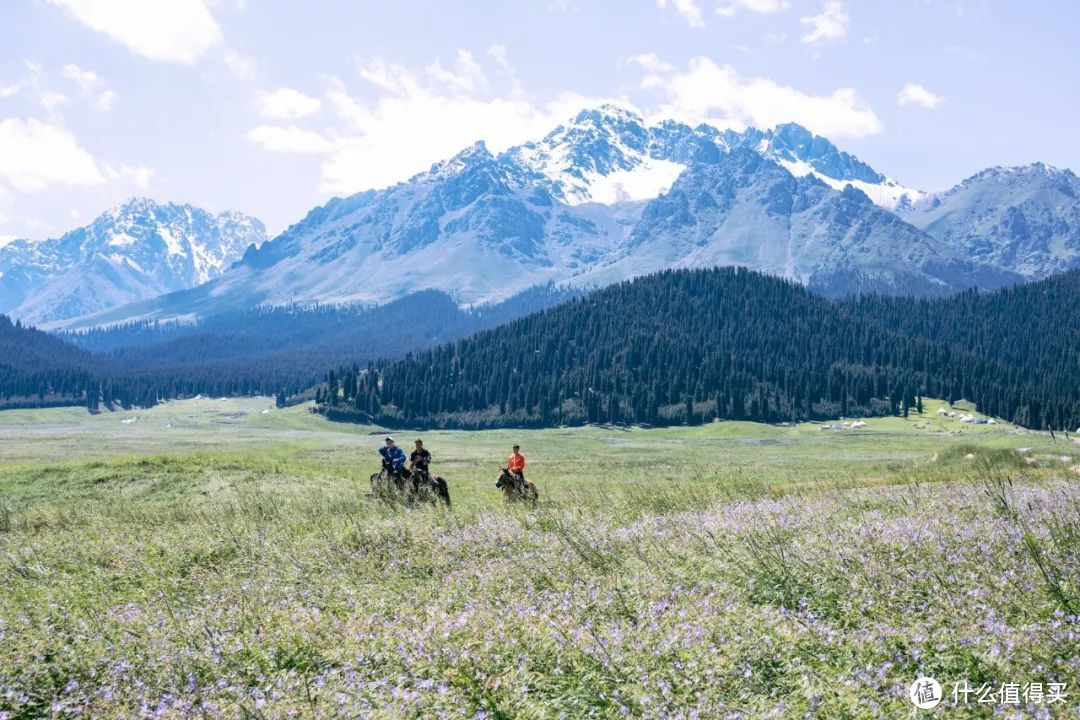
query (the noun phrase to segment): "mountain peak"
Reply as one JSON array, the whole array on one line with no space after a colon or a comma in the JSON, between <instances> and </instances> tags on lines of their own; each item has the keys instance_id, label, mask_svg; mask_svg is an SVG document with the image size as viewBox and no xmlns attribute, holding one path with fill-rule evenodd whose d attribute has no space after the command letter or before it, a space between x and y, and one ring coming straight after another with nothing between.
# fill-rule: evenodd
<instances>
[{"instance_id":1,"label":"mountain peak","mask_svg":"<svg viewBox=\"0 0 1080 720\"><path fill-rule=\"evenodd\" d=\"M471 145L465 148L451 158L451 162L456 161L464 161L476 159L488 160L493 158L484 140L478 140Z\"/></svg>"},{"instance_id":2,"label":"mountain peak","mask_svg":"<svg viewBox=\"0 0 1080 720\"><path fill-rule=\"evenodd\" d=\"M433 164L427 173L422 173L420 177L426 177L431 180L443 179L462 172L465 168L474 166L481 163L492 161L494 157L483 140L478 140L471 145L467 146L450 158Z\"/></svg>"},{"instance_id":3,"label":"mountain peak","mask_svg":"<svg viewBox=\"0 0 1080 720\"><path fill-rule=\"evenodd\" d=\"M154 200L150 198L142 196L132 196L123 201L112 208L111 212L115 214L124 214L143 213L151 211L162 206Z\"/></svg>"},{"instance_id":4,"label":"mountain peak","mask_svg":"<svg viewBox=\"0 0 1080 720\"><path fill-rule=\"evenodd\" d=\"M789 122L776 125L772 131L774 137L790 143L808 144L819 138L806 127L794 122Z\"/></svg>"},{"instance_id":5,"label":"mountain peak","mask_svg":"<svg viewBox=\"0 0 1080 720\"><path fill-rule=\"evenodd\" d=\"M213 279L241 257L246 247L266 240L265 228L259 220L232 211L215 215L189 205L163 204L146 197L131 197L98 216L89 225L68 232L60 238L34 243L32 247L14 246L0 250L0 310L34 323L65 319L176 290L186 289Z\"/></svg>"},{"instance_id":6,"label":"mountain peak","mask_svg":"<svg viewBox=\"0 0 1080 720\"><path fill-rule=\"evenodd\" d=\"M980 171L966 178L953 188L937 195L953 193L983 182L990 181L1001 183L1019 183L1036 182L1042 180L1066 186L1074 186L1078 180L1077 176L1069 169L1061 169L1045 163L1037 161L1029 164L1014 166L994 166ZM1080 187L1075 187L1073 192L1080 191Z\"/></svg>"},{"instance_id":7,"label":"mountain peak","mask_svg":"<svg viewBox=\"0 0 1080 720\"><path fill-rule=\"evenodd\" d=\"M817 135L797 123L780 124L764 135L768 152L783 161L805 164L819 173L839 181L856 180L873 184L883 183L888 179L857 158L840 150L828 139Z\"/></svg>"},{"instance_id":8,"label":"mountain peak","mask_svg":"<svg viewBox=\"0 0 1080 720\"><path fill-rule=\"evenodd\" d=\"M592 125L598 127L610 125L614 123L632 123L643 127L645 123L641 114L635 109L609 102L581 110L571 121L571 125Z\"/></svg>"}]
</instances>

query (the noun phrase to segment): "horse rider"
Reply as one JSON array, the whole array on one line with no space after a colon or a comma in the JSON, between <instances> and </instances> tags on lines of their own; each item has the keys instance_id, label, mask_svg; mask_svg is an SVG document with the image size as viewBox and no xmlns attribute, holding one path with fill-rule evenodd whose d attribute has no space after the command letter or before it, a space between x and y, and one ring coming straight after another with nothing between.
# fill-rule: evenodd
<instances>
[{"instance_id":1,"label":"horse rider","mask_svg":"<svg viewBox=\"0 0 1080 720\"><path fill-rule=\"evenodd\" d=\"M406 456L401 448L397 446L392 436L386 436L384 446L380 447L378 451L387 466L391 469L393 473L399 477L407 478L410 477L410 473L404 466L406 460Z\"/></svg>"},{"instance_id":2,"label":"horse rider","mask_svg":"<svg viewBox=\"0 0 1080 720\"><path fill-rule=\"evenodd\" d=\"M515 444L512 448L512 453L507 461L507 468L512 474L518 486L519 490L524 491L526 484L524 473L525 463L525 458L520 452L519 445Z\"/></svg>"},{"instance_id":3,"label":"horse rider","mask_svg":"<svg viewBox=\"0 0 1080 720\"><path fill-rule=\"evenodd\" d=\"M423 440L417 439L415 443L415 448L410 455L410 467L413 471L414 486L417 486L422 475L435 485L437 493L449 504L450 500L447 483L443 477L430 475L430 464L433 456L423 445Z\"/></svg>"},{"instance_id":4,"label":"horse rider","mask_svg":"<svg viewBox=\"0 0 1080 720\"><path fill-rule=\"evenodd\" d=\"M432 458L431 454L423 445L423 441L418 438L415 442L415 448L410 455L410 468L425 473L429 473L429 466Z\"/></svg>"}]
</instances>

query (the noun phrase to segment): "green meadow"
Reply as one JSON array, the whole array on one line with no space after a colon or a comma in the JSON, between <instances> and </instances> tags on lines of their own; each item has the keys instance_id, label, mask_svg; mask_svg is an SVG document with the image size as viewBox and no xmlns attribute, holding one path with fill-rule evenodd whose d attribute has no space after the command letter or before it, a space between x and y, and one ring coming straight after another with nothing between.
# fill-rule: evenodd
<instances>
[{"instance_id":1,"label":"green meadow","mask_svg":"<svg viewBox=\"0 0 1080 720\"><path fill-rule=\"evenodd\" d=\"M433 470L449 480L453 508L389 506L367 496L384 428L330 423L303 406L277 410L269 399L190 399L149 409L91 415L76 408L0 411L0 720L46 717L697 718L1074 716L1080 708L1080 443L1004 424L969 425L936 413L942 402L927 401L924 416L867 419L865 427L721 422L698 427L654 429L597 427L469 432L394 430L404 448L421 436L434 456ZM542 499L535 508L504 504L493 482L513 443L520 444ZM934 710L918 711L907 697L911 682L922 675L939 679L945 700ZM954 693L955 684L996 692L994 703Z\"/></svg>"}]
</instances>

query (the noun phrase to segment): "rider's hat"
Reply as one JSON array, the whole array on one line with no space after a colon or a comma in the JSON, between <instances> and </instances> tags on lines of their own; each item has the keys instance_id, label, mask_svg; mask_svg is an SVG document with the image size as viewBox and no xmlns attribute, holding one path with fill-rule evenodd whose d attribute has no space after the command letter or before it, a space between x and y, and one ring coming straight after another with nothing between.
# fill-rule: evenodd
<instances>
[{"instance_id":1,"label":"rider's hat","mask_svg":"<svg viewBox=\"0 0 1080 720\"><path fill-rule=\"evenodd\" d=\"M393 437L388 435L384 439L385 441L394 442L394 438Z\"/></svg>"}]
</instances>

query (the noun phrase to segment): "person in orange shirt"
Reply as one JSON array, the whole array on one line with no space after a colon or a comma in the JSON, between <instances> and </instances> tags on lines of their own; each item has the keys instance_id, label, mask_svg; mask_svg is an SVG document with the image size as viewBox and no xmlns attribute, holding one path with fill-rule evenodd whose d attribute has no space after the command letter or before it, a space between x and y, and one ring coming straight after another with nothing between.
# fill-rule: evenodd
<instances>
[{"instance_id":1,"label":"person in orange shirt","mask_svg":"<svg viewBox=\"0 0 1080 720\"><path fill-rule=\"evenodd\" d=\"M525 485L525 479L524 475L525 459L519 450L519 446L515 444L512 449L513 451L507 462L507 469L513 473L520 489L524 491Z\"/></svg>"}]
</instances>

